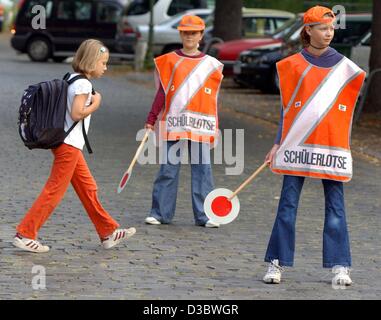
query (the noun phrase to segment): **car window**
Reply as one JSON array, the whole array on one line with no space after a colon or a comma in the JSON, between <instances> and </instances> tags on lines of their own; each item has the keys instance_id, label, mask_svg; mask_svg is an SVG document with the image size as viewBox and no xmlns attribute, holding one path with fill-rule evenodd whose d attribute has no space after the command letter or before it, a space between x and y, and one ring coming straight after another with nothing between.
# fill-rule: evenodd
<instances>
[{"instance_id":1,"label":"car window","mask_svg":"<svg viewBox=\"0 0 381 320\"><path fill-rule=\"evenodd\" d=\"M287 21L280 27L276 30L274 32L273 37L276 39L283 38L287 36L288 34L292 33L292 31L298 28L302 25L302 22L300 18L298 16L297 18L291 19Z\"/></svg>"},{"instance_id":2,"label":"car window","mask_svg":"<svg viewBox=\"0 0 381 320\"><path fill-rule=\"evenodd\" d=\"M172 0L169 7L167 13L169 16L173 16L180 12L183 12L187 10L202 8L207 8L207 1L205 0Z\"/></svg>"},{"instance_id":3,"label":"car window","mask_svg":"<svg viewBox=\"0 0 381 320\"><path fill-rule=\"evenodd\" d=\"M127 8L126 13L128 15L141 15L145 14L149 12L149 0L135 0L134 2L133 0ZM154 6L158 1L158 0L154 0Z\"/></svg>"},{"instance_id":4,"label":"car window","mask_svg":"<svg viewBox=\"0 0 381 320\"><path fill-rule=\"evenodd\" d=\"M275 21L276 29L277 29L281 27L289 20L291 20L287 18L283 18L277 17L276 19L275 17ZM275 33L275 30L274 31Z\"/></svg>"},{"instance_id":5,"label":"car window","mask_svg":"<svg viewBox=\"0 0 381 320\"><path fill-rule=\"evenodd\" d=\"M77 1L61 1L58 3L57 12L57 18L63 20L78 20L83 21L92 19L91 18L91 14L92 4L91 2Z\"/></svg>"},{"instance_id":6,"label":"car window","mask_svg":"<svg viewBox=\"0 0 381 320\"><path fill-rule=\"evenodd\" d=\"M122 7L117 5L113 3L104 3L100 2L99 4L98 2L97 13L97 22L110 23L117 23L119 20L121 16L122 12Z\"/></svg>"},{"instance_id":7,"label":"car window","mask_svg":"<svg viewBox=\"0 0 381 320\"><path fill-rule=\"evenodd\" d=\"M335 34L332 43L348 44L353 45L357 44L364 35L366 33L370 30L371 26L371 21L348 21L347 19L346 24L346 28L344 29L339 29L335 30Z\"/></svg>"},{"instance_id":8,"label":"car window","mask_svg":"<svg viewBox=\"0 0 381 320\"><path fill-rule=\"evenodd\" d=\"M182 12L180 13L179 13L176 15L170 18L172 19L169 20L174 20L178 19L178 21L180 21L182 16L185 14ZM163 25L168 24L168 20L164 20L166 21L162 21L160 24L159 22L159 25Z\"/></svg>"},{"instance_id":9,"label":"car window","mask_svg":"<svg viewBox=\"0 0 381 320\"><path fill-rule=\"evenodd\" d=\"M303 27L302 25L299 29L295 30L291 36L290 35L289 40L294 41L298 40L300 36L301 32L303 28Z\"/></svg>"},{"instance_id":10,"label":"car window","mask_svg":"<svg viewBox=\"0 0 381 320\"><path fill-rule=\"evenodd\" d=\"M39 5L44 7L46 11L46 17L48 18L52 17L51 16L53 5L53 1L46 0L44 1L29 1L26 6L24 10L25 10L24 16L29 19L30 18L31 18L38 13L32 13L32 10L34 6Z\"/></svg>"},{"instance_id":11,"label":"car window","mask_svg":"<svg viewBox=\"0 0 381 320\"><path fill-rule=\"evenodd\" d=\"M264 17L244 17L243 20L243 36L246 38L250 38L258 36L261 36L273 33L276 29L275 22L273 19Z\"/></svg>"}]
</instances>

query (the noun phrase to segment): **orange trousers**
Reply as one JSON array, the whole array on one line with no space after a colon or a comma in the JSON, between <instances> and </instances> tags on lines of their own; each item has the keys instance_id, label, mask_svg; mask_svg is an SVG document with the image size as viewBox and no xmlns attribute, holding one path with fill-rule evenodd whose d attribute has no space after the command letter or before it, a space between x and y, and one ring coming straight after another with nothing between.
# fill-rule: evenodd
<instances>
[{"instance_id":1,"label":"orange trousers","mask_svg":"<svg viewBox=\"0 0 381 320\"><path fill-rule=\"evenodd\" d=\"M91 173L88 167L81 150L66 144L62 144L57 148L52 150L54 157L53 166L49 177L41 193L18 226L17 231L21 236L32 239L36 239L38 231L49 217L59 203L62 199L71 182L74 188L89 216L100 238L105 238L114 232L119 225L105 210L100 203L98 199L96 182Z\"/></svg>"}]
</instances>

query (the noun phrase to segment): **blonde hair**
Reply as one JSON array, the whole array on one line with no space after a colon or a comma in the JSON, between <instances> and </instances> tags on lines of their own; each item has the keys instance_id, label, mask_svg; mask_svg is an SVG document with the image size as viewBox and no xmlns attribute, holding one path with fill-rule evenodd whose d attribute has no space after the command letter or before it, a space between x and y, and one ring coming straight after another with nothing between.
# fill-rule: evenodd
<instances>
[{"instance_id":1,"label":"blonde hair","mask_svg":"<svg viewBox=\"0 0 381 320\"><path fill-rule=\"evenodd\" d=\"M95 70L97 61L101 58L103 54L110 52L101 41L93 39L89 39L82 42L75 54L72 64L73 70L78 73L89 74Z\"/></svg>"},{"instance_id":2,"label":"blonde hair","mask_svg":"<svg viewBox=\"0 0 381 320\"><path fill-rule=\"evenodd\" d=\"M300 35L300 39L302 43L303 47L308 47L310 44L311 38L309 34L308 34L306 30L306 26L305 25L301 31ZM335 18L335 16L330 13L325 13L323 17L328 17ZM309 27L311 28L315 27L313 25Z\"/></svg>"}]
</instances>

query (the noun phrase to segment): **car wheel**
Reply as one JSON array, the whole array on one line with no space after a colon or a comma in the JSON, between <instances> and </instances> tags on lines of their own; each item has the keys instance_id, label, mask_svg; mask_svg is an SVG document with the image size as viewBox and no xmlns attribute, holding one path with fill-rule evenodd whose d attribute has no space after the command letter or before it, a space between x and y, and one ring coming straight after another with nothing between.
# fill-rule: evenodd
<instances>
[{"instance_id":1,"label":"car wheel","mask_svg":"<svg viewBox=\"0 0 381 320\"><path fill-rule=\"evenodd\" d=\"M52 59L54 62L60 63L66 60L67 58L68 57L57 56L53 56Z\"/></svg>"},{"instance_id":2,"label":"car wheel","mask_svg":"<svg viewBox=\"0 0 381 320\"><path fill-rule=\"evenodd\" d=\"M51 54L51 46L49 40L45 38L33 38L28 42L27 49L27 53L31 60L34 61L40 62L44 62L48 60Z\"/></svg>"}]
</instances>

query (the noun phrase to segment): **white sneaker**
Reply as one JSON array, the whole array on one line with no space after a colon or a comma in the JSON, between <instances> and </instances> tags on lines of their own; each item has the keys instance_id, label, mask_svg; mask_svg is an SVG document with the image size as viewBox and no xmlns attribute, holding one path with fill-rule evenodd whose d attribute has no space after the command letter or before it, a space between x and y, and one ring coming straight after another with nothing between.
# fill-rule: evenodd
<instances>
[{"instance_id":1,"label":"white sneaker","mask_svg":"<svg viewBox=\"0 0 381 320\"><path fill-rule=\"evenodd\" d=\"M123 240L128 238L132 236L136 233L136 229L132 227L131 228L125 229L117 229L107 238L102 241L102 244L105 249L109 249L113 247Z\"/></svg>"},{"instance_id":2,"label":"white sneaker","mask_svg":"<svg viewBox=\"0 0 381 320\"><path fill-rule=\"evenodd\" d=\"M337 265L332 268L332 273L336 274L335 275L332 280L332 284L343 286L350 286L352 283L352 281L350 277L350 271L348 267L340 266L342 265Z\"/></svg>"},{"instance_id":3,"label":"white sneaker","mask_svg":"<svg viewBox=\"0 0 381 320\"><path fill-rule=\"evenodd\" d=\"M39 242L35 240L23 237L18 234L14 237L13 245L23 250L36 253L43 253L48 252L50 248L47 246L43 245Z\"/></svg>"},{"instance_id":4,"label":"white sneaker","mask_svg":"<svg viewBox=\"0 0 381 320\"><path fill-rule=\"evenodd\" d=\"M147 224L156 225L160 225L161 223L160 221L153 217L148 217L145 219L145 223Z\"/></svg>"},{"instance_id":5,"label":"white sneaker","mask_svg":"<svg viewBox=\"0 0 381 320\"><path fill-rule=\"evenodd\" d=\"M208 220L204 226L208 228L216 228L220 227L220 224L212 221L213 220Z\"/></svg>"},{"instance_id":6,"label":"white sneaker","mask_svg":"<svg viewBox=\"0 0 381 320\"><path fill-rule=\"evenodd\" d=\"M267 273L266 274L263 279L264 282L268 284L279 284L281 280L281 274L283 270L279 265L279 260L277 259L275 259L270 262Z\"/></svg>"}]
</instances>

